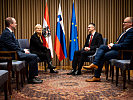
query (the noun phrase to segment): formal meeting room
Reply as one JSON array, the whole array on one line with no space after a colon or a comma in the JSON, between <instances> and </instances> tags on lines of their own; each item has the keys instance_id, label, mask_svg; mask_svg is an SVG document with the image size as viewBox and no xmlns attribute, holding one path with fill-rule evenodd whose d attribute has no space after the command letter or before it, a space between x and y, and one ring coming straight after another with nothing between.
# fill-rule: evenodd
<instances>
[{"instance_id":1,"label":"formal meeting room","mask_svg":"<svg viewBox=\"0 0 133 100\"><path fill-rule=\"evenodd\" d=\"M133 0L0 0L0 100L132 100L133 98Z\"/></svg>"}]
</instances>

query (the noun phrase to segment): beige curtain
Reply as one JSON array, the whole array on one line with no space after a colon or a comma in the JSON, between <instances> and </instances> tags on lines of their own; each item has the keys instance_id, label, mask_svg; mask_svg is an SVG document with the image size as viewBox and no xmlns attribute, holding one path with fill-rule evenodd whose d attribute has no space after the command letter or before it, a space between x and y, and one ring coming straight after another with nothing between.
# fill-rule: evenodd
<instances>
[{"instance_id":1,"label":"beige curtain","mask_svg":"<svg viewBox=\"0 0 133 100\"><path fill-rule=\"evenodd\" d=\"M101 33L103 37L108 39L108 42L114 42L118 36L122 31L122 25L123 19L127 16L133 16L133 8L132 3L133 5L133 0L74 0L75 4L75 8L78 31L79 42L79 46L80 50L83 46L85 42L87 34L87 28L88 24L92 22L96 24L96 26L97 32ZM15 33L17 39L23 38L21 39L29 39L30 41L30 38L34 31L34 26L37 24L43 24L43 19L45 8L46 1L44 0L0 0L0 35L5 27L4 19L9 16L10 16L14 17L17 21L18 26L15 32ZM73 0L47 0L48 7L50 20L51 36L52 34L53 49L54 47L56 28L57 18L59 2L61 1L62 12L63 16L64 24L66 39L67 53L68 57L62 61L60 63L54 51L54 56L53 61L54 65L63 66L69 66L72 64L69 60L69 45L70 33L72 10L72 6Z\"/></svg>"}]
</instances>

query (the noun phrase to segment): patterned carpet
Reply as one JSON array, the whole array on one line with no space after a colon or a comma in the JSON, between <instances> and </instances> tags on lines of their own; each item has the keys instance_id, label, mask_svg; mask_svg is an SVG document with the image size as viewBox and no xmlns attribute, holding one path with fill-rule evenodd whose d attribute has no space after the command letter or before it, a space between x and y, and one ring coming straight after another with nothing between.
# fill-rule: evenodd
<instances>
[{"instance_id":1,"label":"patterned carpet","mask_svg":"<svg viewBox=\"0 0 133 100\"><path fill-rule=\"evenodd\" d=\"M42 84L25 84L23 88L18 92L14 90L13 89L13 94L12 99L15 100L113 100L129 100L133 99L133 83L131 80L130 84L127 84L127 89L123 90L122 87L122 81L120 78L121 82L120 80L117 88L115 85L115 80L114 83L112 83L110 78L107 82L105 79L105 74L103 73L101 78L101 82L85 82L85 79L90 78L93 76L90 72L83 71L83 74L78 76L67 75L65 74L69 72L68 70L59 70L59 73L57 74L53 74L42 72L39 73L39 77L44 80ZM130 79L133 80L133 78Z\"/></svg>"}]
</instances>

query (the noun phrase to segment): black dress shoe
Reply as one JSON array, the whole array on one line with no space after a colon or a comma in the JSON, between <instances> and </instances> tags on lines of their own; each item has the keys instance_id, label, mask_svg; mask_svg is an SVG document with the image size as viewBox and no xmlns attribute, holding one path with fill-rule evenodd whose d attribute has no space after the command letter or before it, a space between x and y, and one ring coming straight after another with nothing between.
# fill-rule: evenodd
<instances>
[{"instance_id":1,"label":"black dress shoe","mask_svg":"<svg viewBox=\"0 0 133 100\"><path fill-rule=\"evenodd\" d=\"M59 72L53 69L50 69L50 73L57 73Z\"/></svg>"},{"instance_id":2,"label":"black dress shoe","mask_svg":"<svg viewBox=\"0 0 133 100\"><path fill-rule=\"evenodd\" d=\"M44 80L39 79L41 78L35 77L36 80L44 82L42 81Z\"/></svg>"},{"instance_id":3,"label":"black dress shoe","mask_svg":"<svg viewBox=\"0 0 133 100\"><path fill-rule=\"evenodd\" d=\"M76 71L74 75L81 75L81 71Z\"/></svg>"},{"instance_id":4,"label":"black dress shoe","mask_svg":"<svg viewBox=\"0 0 133 100\"><path fill-rule=\"evenodd\" d=\"M75 71L73 70L70 72L66 74L69 75L74 75L75 73Z\"/></svg>"},{"instance_id":5,"label":"black dress shoe","mask_svg":"<svg viewBox=\"0 0 133 100\"><path fill-rule=\"evenodd\" d=\"M29 78L28 83L31 84L39 84L43 82L43 80L39 80L41 79L34 77L36 78L30 79Z\"/></svg>"}]
</instances>

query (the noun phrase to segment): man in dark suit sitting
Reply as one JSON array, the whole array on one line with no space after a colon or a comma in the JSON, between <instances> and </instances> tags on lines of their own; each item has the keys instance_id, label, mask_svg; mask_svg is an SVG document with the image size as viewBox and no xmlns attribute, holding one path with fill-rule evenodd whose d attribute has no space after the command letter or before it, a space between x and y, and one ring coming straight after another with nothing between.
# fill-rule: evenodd
<instances>
[{"instance_id":1,"label":"man in dark suit sitting","mask_svg":"<svg viewBox=\"0 0 133 100\"><path fill-rule=\"evenodd\" d=\"M37 79L38 73L38 66L37 64L38 60L38 56L36 54L32 54L27 50L29 49L23 49L19 47L19 44L15 37L14 32L16 28L17 24L16 25L16 20L14 18L10 17L8 17L7 19L6 17L5 23L6 27L4 31L2 32L0 46L3 49L1 50L12 51L17 51L18 57L18 59L27 61L29 64L29 77L28 82L31 83L42 83L42 79L41 81L38 77Z\"/></svg>"},{"instance_id":2,"label":"man in dark suit sitting","mask_svg":"<svg viewBox=\"0 0 133 100\"><path fill-rule=\"evenodd\" d=\"M95 28L95 24L94 23L90 23L88 26L88 35L83 49L78 51L75 51L74 54L74 58L72 62L72 66L73 70L69 73L66 74L69 75L81 75L81 70L85 60L88 56L93 55L95 52L97 47L98 48L102 43L103 45L103 41L102 36L101 34L96 32ZM78 69L76 72L77 66L78 63Z\"/></svg>"},{"instance_id":3,"label":"man in dark suit sitting","mask_svg":"<svg viewBox=\"0 0 133 100\"><path fill-rule=\"evenodd\" d=\"M133 50L133 17L126 17L124 20L123 25L123 29L125 30L118 38L115 44L113 43L108 44L107 46L105 45L100 46L98 50L93 63L89 66L83 67L87 69L93 68L97 69L95 71L95 74L93 78L92 79L88 79L85 81L89 82L93 82L100 81L101 72L103 67L104 61L107 60L113 59L117 58L118 54L118 50L124 49Z\"/></svg>"}]
</instances>

